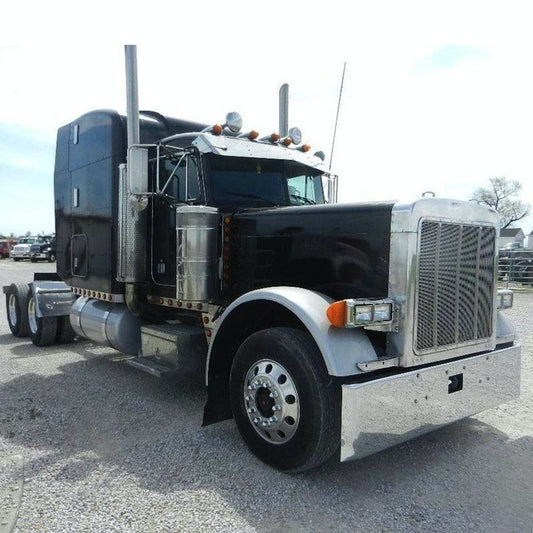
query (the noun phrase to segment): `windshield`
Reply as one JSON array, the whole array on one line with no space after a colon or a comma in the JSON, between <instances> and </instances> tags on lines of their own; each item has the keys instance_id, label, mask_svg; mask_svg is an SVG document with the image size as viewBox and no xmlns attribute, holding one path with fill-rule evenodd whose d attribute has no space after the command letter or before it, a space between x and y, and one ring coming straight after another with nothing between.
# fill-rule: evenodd
<instances>
[{"instance_id":1,"label":"windshield","mask_svg":"<svg viewBox=\"0 0 533 533\"><path fill-rule=\"evenodd\" d=\"M209 156L208 162L211 190L214 206L228 205L257 207L274 206L301 205L324 204L324 195L322 185L322 173L318 170L294 162L274 160L266 160L246 158L235 158L216 156Z\"/></svg>"}]
</instances>

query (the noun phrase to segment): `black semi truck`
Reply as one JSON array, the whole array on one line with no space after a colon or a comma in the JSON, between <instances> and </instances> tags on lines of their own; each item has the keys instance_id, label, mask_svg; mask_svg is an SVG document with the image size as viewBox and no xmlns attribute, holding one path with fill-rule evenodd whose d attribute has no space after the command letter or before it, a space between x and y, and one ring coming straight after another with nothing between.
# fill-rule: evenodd
<instances>
[{"instance_id":1,"label":"black semi truck","mask_svg":"<svg viewBox=\"0 0 533 533\"><path fill-rule=\"evenodd\" d=\"M260 137L256 131L242 132L240 115L231 112L222 125L200 124L137 109L135 48L126 46L128 81L128 117L106 110L90 112L58 130L54 180L57 275L37 274L30 285L12 284L5 287L9 326L15 336L30 335L34 344L41 346L82 337L120 350L126 363L156 375L205 369L208 398L204 414L205 425L233 417L245 442L261 460L284 471L304 471L334 457L343 461L357 459L517 397L520 384L520 347L501 309L512 306L512 292L496 290L498 213L471 203L426 197L409 204L394 203L336 204L336 177L327 172L322 155L301 142L299 130Z\"/></svg>"}]
</instances>

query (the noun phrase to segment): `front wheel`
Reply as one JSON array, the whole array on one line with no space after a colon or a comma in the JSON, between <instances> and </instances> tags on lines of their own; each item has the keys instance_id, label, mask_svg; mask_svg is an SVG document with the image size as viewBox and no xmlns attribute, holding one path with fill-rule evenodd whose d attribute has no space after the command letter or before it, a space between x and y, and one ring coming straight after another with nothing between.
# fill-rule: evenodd
<instances>
[{"instance_id":1,"label":"front wheel","mask_svg":"<svg viewBox=\"0 0 533 533\"><path fill-rule=\"evenodd\" d=\"M238 429L249 448L264 462L283 471L300 472L319 466L334 454L340 443L340 389L327 373L322 357L312 337L307 333L296 329L277 327L256 332L244 341L238 350L231 369L230 382L231 405Z\"/></svg>"}]
</instances>

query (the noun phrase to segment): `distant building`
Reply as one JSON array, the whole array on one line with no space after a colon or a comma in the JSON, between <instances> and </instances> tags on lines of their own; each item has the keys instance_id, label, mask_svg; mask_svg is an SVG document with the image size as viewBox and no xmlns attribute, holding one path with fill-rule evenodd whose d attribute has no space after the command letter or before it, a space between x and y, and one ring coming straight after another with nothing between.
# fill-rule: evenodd
<instances>
[{"instance_id":1,"label":"distant building","mask_svg":"<svg viewBox=\"0 0 533 533\"><path fill-rule=\"evenodd\" d=\"M518 242L523 248L524 244L525 234L521 228L505 228L500 231L499 247L501 248L510 243L514 242ZM533 245L533 235L529 234L531 239Z\"/></svg>"}]
</instances>

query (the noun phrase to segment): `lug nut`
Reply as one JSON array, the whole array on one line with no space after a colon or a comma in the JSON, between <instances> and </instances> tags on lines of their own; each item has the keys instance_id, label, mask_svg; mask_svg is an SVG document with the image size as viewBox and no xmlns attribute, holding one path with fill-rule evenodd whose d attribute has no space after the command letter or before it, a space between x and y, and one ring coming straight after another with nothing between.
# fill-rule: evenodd
<instances>
[{"instance_id":1,"label":"lug nut","mask_svg":"<svg viewBox=\"0 0 533 533\"><path fill-rule=\"evenodd\" d=\"M277 404L273 406L272 409L274 411L279 411L281 410L281 406L278 404Z\"/></svg>"},{"instance_id":2,"label":"lug nut","mask_svg":"<svg viewBox=\"0 0 533 533\"><path fill-rule=\"evenodd\" d=\"M277 398L278 396L278 395L277 391L273 390L270 394L269 397L272 398Z\"/></svg>"}]
</instances>

